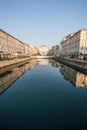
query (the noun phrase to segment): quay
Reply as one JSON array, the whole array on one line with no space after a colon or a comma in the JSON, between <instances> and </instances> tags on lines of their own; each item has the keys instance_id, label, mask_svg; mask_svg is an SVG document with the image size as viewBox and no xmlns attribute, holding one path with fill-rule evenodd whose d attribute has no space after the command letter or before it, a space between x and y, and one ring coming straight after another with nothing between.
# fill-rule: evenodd
<instances>
[{"instance_id":1,"label":"quay","mask_svg":"<svg viewBox=\"0 0 87 130\"><path fill-rule=\"evenodd\" d=\"M16 65L17 66L19 66L29 62L30 60L35 59L37 58L34 56L31 57L25 58L19 58L11 60L8 60L0 61L0 74L8 70L9 67L12 68Z\"/></svg>"},{"instance_id":2,"label":"quay","mask_svg":"<svg viewBox=\"0 0 87 130\"><path fill-rule=\"evenodd\" d=\"M87 61L82 60L70 59L57 57L53 57L53 60L57 60L56 61L68 66L77 70L81 72L85 72L83 73L87 74Z\"/></svg>"},{"instance_id":3,"label":"quay","mask_svg":"<svg viewBox=\"0 0 87 130\"><path fill-rule=\"evenodd\" d=\"M53 57L51 56L30 56L32 57L22 58L17 58L10 60L6 60L0 61L0 74L7 70L8 70L9 67L14 67L16 64L16 66L20 66L21 65L29 62L30 60L35 59L49 59Z\"/></svg>"},{"instance_id":4,"label":"quay","mask_svg":"<svg viewBox=\"0 0 87 130\"><path fill-rule=\"evenodd\" d=\"M14 67L15 65L18 66L22 65L29 62L30 60L35 59L51 59L63 64L68 66L81 72L85 72L83 73L87 74L87 61L74 59L62 58L55 56L33 56L31 57L23 58L19 58L11 60L8 60L0 61L0 74L6 71L7 69L8 71L8 67Z\"/></svg>"}]
</instances>

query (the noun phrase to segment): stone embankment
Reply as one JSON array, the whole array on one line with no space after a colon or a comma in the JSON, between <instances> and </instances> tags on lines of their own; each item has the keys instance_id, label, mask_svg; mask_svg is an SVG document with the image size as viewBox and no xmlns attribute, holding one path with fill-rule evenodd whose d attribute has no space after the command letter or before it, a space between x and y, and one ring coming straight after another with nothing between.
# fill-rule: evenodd
<instances>
[{"instance_id":1,"label":"stone embankment","mask_svg":"<svg viewBox=\"0 0 87 130\"><path fill-rule=\"evenodd\" d=\"M15 66L15 65L19 66L26 63L31 60L37 58L35 57L29 57L27 58L21 58L10 60L8 60L0 61L0 73L4 73L3 72L8 70L9 67L11 67L11 68Z\"/></svg>"},{"instance_id":2,"label":"stone embankment","mask_svg":"<svg viewBox=\"0 0 87 130\"><path fill-rule=\"evenodd\" d=\"M61 63L71 67L79 71L83 72L87 74L87 61L80 60L70 59L64 58L54 57L53 59Z\"/></svg>"}]
</instances>

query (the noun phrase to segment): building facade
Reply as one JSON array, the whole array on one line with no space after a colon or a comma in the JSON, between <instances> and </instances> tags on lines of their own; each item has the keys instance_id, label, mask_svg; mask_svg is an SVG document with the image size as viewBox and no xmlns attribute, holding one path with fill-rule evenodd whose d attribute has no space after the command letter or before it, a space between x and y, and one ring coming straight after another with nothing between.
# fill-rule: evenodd
<instances>
[{"instance_id":1,"label":"building facade","mask_svg":"<svg viewBox=\"0 0 87 130\"><path fill-rule=\"evenodd\" d=\"M54 46L53 46L51 50L51 55L55 55L54 56L59 54L60 50L60 46L58 45Z\"/></svg>"},{"instance_id":2,"label":"building facade","mask_svg":"<svg viewBox=\"0 0 87 130\"><path fill-rule=\"evenodd\" d=\"M55 47L54 55L57 55L58 56L70 58L83 59L84 56L87 55L87 29L83 29L79 31L78 32L70 34L64 37L62 41L61 40L60 44L58 49L55 45L54 49Z\"/></svg>"},{"instance_id":3,"label":"building facade","mask_svg":"<svg viewBox=\"0 0 87 130\"><path fill-rule=\"evenodd\" d=\"M32 56L34 52L35 54L37 53L32 50L36 50L35 51L37 50L33 48L35 47L31 47L31 45L27 44L24 43L11 35L4 31L0 29L0 58L4 59L2 58L8 58L19 57L30 56L32 52Z\"/></svg>"},{"instance_id":4,"label":"building facade","mask_svg":"<svg viewBox=\"0 0 87 130\"><path fill-rule=\"evenodd\" d=\"M47 47L43 45L44 46L41 46L38 50L39 54L43 56L46 56L48 53L48 48Z\"/></svg>"},{"instance_id":5,"label":"building facade","mask_svg":"<svg viewBox=\"0 0 87 130\"><path fill-rule=\"evenodd\" d=\"M61 43L62 45L61 51L61 55L63 55L65 57L75 58L82 59L85 54L86 56L87 52L87 30L85 29L83 30L81 30L75 33L71 34L70 34L63 39Z\"/></svg>"}]
</instances>

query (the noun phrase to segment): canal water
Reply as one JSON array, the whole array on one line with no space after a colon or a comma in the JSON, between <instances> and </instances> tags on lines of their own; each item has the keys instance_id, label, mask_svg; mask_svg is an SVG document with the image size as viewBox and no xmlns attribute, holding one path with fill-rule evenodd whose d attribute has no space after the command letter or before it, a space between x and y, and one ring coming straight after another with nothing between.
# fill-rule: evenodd
<instances>
[{"instance_id":1,"label":"canal water","mask_svg":"<svg viewBox=\"0 0 87 130\"><path fill-rule=\"evenodd\" d=\"M77 130L81 128L83 129L87 129L87 75L84 74L57 62L52 60L44 59L40 59L36 60L32 60L30 61L26 64L19 66L15 66L15 68L9 68L9 70L0 75L0 130L9 129L13 130L26 129L51 129L56 130L54 129L60 130L64 129L65 130L67 129L72 130L76 129Z\"/></svg>"}]
</instances>

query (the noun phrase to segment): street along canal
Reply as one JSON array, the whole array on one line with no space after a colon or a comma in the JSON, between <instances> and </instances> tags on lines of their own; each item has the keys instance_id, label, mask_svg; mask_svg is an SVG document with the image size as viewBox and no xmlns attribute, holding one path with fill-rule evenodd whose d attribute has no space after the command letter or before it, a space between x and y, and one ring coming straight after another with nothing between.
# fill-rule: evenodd
<instances>
[{"instance_id":1,"label":"street along canal","mask_svg":"<svg viewBox=\"0 0 87 130\"><path fill-rule=\"evenodd\" d=\"M87 128L87 87L87 75L84 74L73 69L69 67L52 60L44 59L39 59L37 60L32 60L30 61L26 64L12 68L2 74L0 74L0 128L1 130L6 129L16 130L23 129L57 129L59 128L59 130L64 129L74 129Z\"/></svg>"}]
</instances>

